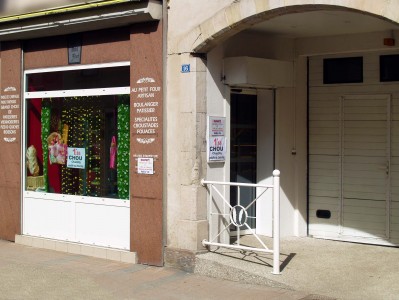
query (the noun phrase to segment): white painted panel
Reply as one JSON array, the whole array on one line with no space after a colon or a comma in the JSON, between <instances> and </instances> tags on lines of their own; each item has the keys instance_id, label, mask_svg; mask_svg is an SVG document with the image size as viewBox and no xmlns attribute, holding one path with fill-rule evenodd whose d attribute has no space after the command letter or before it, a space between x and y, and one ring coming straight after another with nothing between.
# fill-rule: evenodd
<instances>
[{"instance_id":1,"label":"white painted panel","mask_svg":"<svg viewBox=\"0 0 399 300\"><path fill-rule=\"evenodd\" d=\"M312 119L309 123L310 129L330 128L337 129L337 128L339 125L339 121L334 121L318 120L312 121Z\"/></svg>"},{"instance_id":2,"label":"white painted panel","mask_svg":"<svg viewBox=\"0 0 399 300\"><path fill-rule=\"evenodd\" d=\"M309 234L313 236L328 236L330 237L339 235L339 232L337 224L339 224L339 222L338 218L322 219L315 217L310 217L309 220Z\"/></svg>"},{"instance_id":3,"label":"white painted panel","mask_svg":"<svg viewBox=\"0 0 399 300\"><path fill-rule=\"evenodd\" d=\"M378 194L382 195L380 199L385 201L386 195L386 191L385 184L383 185L378 185L373 182L373 184L369 185L363 184L365 183L359 184L348 184L346 178L343 184L343 188L345 192L345 195L352 193L352 194L359 193L359 195L363 195L368 193L371 194ZM362 199L368 199L367 195L366 197L362 197ZM348 179L351 180L352 178Z\"/></svg>"},{"instance_id":4,"label":"white painted panel","mask_svg":"<svg viewBox=\"0 0 399 300\"><path fill-rule=\"evenodd\" d=\"M343 135L342 142L343 164L343 180L342 190L343 196L343 221L342 234L347 236L366 237L386 237L386 207L388 199L386 190L389 177L387 168L389 141L389 114L390 96L384 95L351 95L343 97L342 103L343 109ZM370 204L370 200L384 204L379 208L363 205L363 200ZM369 135L369 128L378 129ZM358 181L363 178L363 182ZM355 129L356 133L351 130ZM358 201L350 201L354 199Z\"/></svg>"},{"instance_id":5,"label":"white painted panel","mask_svg":"<svg viewBox=\"0 0 399 300\"><path fill-rule=\"evenodd\" d=\"M114 248L129 249L130 239L130 207L123 207L100 205L96 205L84 203L76 203L76 241L82 243Z\"/></svg>"},{"instance_id":6,"label":"white painted panel","mask_svg":"<svg viewBox=\"0 0 399 300\"><path fill-rule=\"evenodd\" d=\"M309 190L309 196L326 197L339 197L339 191L335 191L323 190L314 189L312 186Z\"/></svg>"},{"instance_id":7,"label":"white painted panel","mask_svg":"<svg viewBox=\"0 0 399 300\"><path fill-rule=\"evenodd\" d=\"M347 127L346 132L346 134L351 135L364 135L364 129L367 129L368 131L368 135L371 136L379 136L384 133L385 128L377 128L374 126L377 126L377 122L373 122L374 127L369 126L370 124L366 125L362 125L362 124L360 121L357 125L357 127L353 126Z\"/></svg>"},{"instance_id":8,"label":"white painted panel","mask_svg":"<svg viewBox=\"0 0 399 300\"><path fill-rule=\"evenodd\" d=\"M313 200L309 203L309 207L313 207L316 209L318 208L313 204L333 205L338 207L340 202L339 203L339 199L337 197L333 197L315 196L311 196L309 197Z\"/></svg>"},{"instance_id":9,"label":"white painted panel","mask_svg":"<svg viewBox=\"0 0 399 300\"><path fill-rule=\"evenodd\" d=\"M273 185L273 179L272 175L274 167L274 98L273 91L269 90L259 90L257 95L258 107L257 142L258 140L257 153L257 183L264 185ZM270 189L257 200L256 207L256 233L267 236L272 236L272 199L273 193L271 189ZM257 196L261 193L264 189L257 189Z\"/></svg>"},{"instance_id":10,"label":"white painted panel","mask_svg":"<svg viewBox=\"0 0 399 300\"><path fill-rule=\"evenodd\" d=\"M391 208L391 222L390 231L391 237L392 239L396 239L398 244L399 244L399 202L393 202Z\"/></svg>"},{"instance_id":11,"label":"white painted panel","mask_svg":"<svg viewBox=\"0 0 399 300\"><path fill-rule=\"evenodd\" d=\"M129 250L130 246L130 201L126 200L56 194L32 192L24 192L23 205L23 234L54 239L88 244Z\"/></svg>"},{"instance_id":12,"label":"white painted panel","mask_svg":"<svg viewBox=\"0 0 399 300\"><path fill-rule=\"evenodd\" d=\"M340 133L339 128L340 107L339 98L335 95L328 93L314 93L312 89L309 101L309 233L312 235L319 235L321 231L324 236L336 236L339 232L339 210L340 206L339 201L340 190L339 169L340 165L339 158ZM311 85L322 81L322 60L311 59L310 62L310 79ZM330 210L331 214L331 218L327 219L316 218L316 210Z\"/></svg>"},{"instance_id":13,"label":"white painted panel","mask_svg":"<svg viewBox=\"0 0 399 300\"><path fill-rule=\"evenodd\" d=\"M327 107L335 112L339 98L345 95L359 95L351 98L347 102L345 120L345 128L342 141L350 146L343 150L345 157L343 174L345 181L343 187L346 192L343 208L348 213L346 223L348 227L344 233L348 235L335 234L331 224L325 225L326 221L321 221L310 214L310 221L309 230L312 235L344 240L386 244L399 244L399 207L395 207L399 202L399 82L390 82L380 83L379 78L379 55L387 52L370 52L359 54L363 56L364 84L344 84L324 85L322 67L324 57L338 57L334 55L310 58L309 83L309 113L309 187L311 192L323 193L311 187L322 187L319 183L331 184L335 181L337 173L331 166L324 161L313 160L323 154L331 157L340 156L331 148L312 148L312 142L332 142L338 139L327 135L338 135L339 141L339 122L322 120ZM333 198L310 195L309 200L312 211L325 203L330 207L329 202ZM364 222L362 215L369 217L372 214L386 218L390 215L390 222L378 222L368 219ZM387 126L387 115L384 108L391 109L390 118L391 131L390 135ZM383 225L390 225L390 241L385 236ZM391 95L391 106L387 107L384 103L387 95ZM386 174L387 166L387 158L391 160L388 179ZM390 211L387 201L390 193ZM381 143L387 145L384 152ZM319 135L326 135L321 139ZM327 175L333 173L332 177Z\"/></svg>"},{"instance_id":14,"label":"white painted panel","mask_svg":"<svg viewBox=\"0 0 399 300\"><path fill-rule=\"evenodd\" d=\"M23 234L29 235L63 240L70 241L74 241L74 225L73 227L74 204L70 201L65 201L57 199L45 199L26 197L25 196L23 206Z\"/></svg>"},{"instance_id":15,"label":"white painted panel","mask_svg":"<svg viewBox=\"0 0 399 300\"><path fill-rule=\"evenodd\" d=\"M339 142L339 136L336 134L312 134L312 141L317 142L331 142L335 143Z\"/></svg>"},{"instance_id":16,"label":"white painted panel","mask_svg":"<svg viewBox=\"0 0 399 300\"><path fill-rule=\"evenodd\" d=\"M371 179L379 179L383 178L382 175L382 174L374 172L375 171L363 171L361 172L357 170L351 171L353 170L344 170L343 173L345 177L352 178L356 177L360 178Z\"/></svg>"},{"instance_id":17,"label":"white painted panel","mask_svg":"<svg viewBox=\"0 0 399 300\"><path fill-rule=\"evenodd\" d=\"M339 174L339 170L324 169L312 168L311 173L312 175L310 176L317 176L317 177L321 176L332 177L337 177L338 179Z\"/></svg>"},{"instance_id":18,"label":"white painted panel","mask_svg":"<svg viewBox=\"0 0 399 300\"><path fill-rule=\"evenodd\" d=\"M309 176L309 182L313 183L311 184L324 183L338 185L339 185L339 180L338 176Z\"/></svg>"},{"instance_id":19,"label":"white painted panel","mask_svg":"<svg viewBox=\"0 0 399 300\"><path fill-rule=\"evenodd\" d=\"M323 116L327 116L333 114L339 114L340 110L339 106L338 106L334 103L330 102L331 104L335 104L333 105L326 106L320 107L322 106L314 107L310 107L309 111L312 116L313 114L315 118L317 114L318 116L319 114L320 118Z\"/></svg>"},{"instance_id":20,"label":"white painted panel","mask_svg":"<svg viewBox=\"0 0 399 300\"><path fill-rule=\"evenodd\" d=\"M340 189L339 182L326 183L322 182L313 182L312 187L313 190L320 190L337 191L337 193Z\"/></svg>"},{"instance_id":21,"label":"white painted panel","mask_svg":"<svg viewBox=\"0 0 399 300\"><path fill-rule=\"evenodd\" d=\"M230 57L224 59L224 67L225 83L229 85L243 87L247 86L268 87L289 87L293 86L293 63L289 61L284 61L250 57Z\"/></svg>"},{"instance_id":22,"label":"white painted panel","mask_svg":"<svg viewBox=\"0 0 399 300\"><path fill-rule=\"evenodd\" d=\"M310 127L310 131L313 138L314 137L318 135L332 135L336 137L338 140L339 134L339 128L333 127Z\"/></svg>"},{"instance_id":23,"label":"white painted panel","mask_svg":"<svg viewBox=\"0 0 399 300\"><path fill-rule=\"evenodd\" d=\"M334 99L328 100L330 99L325 99L321 100L314 100L309 102L309 108L313 109L318 108L334 108L332 109L337 110L339 109L339 103ZM310 110L313 114L314 110ZM338 112L340 111L336 111Z\"/></svg>"},{"instance_id":24,"label":"white painted panel","mask_svg":"<svg viewBox=\"0 0 399 300\"><path fill-rule=\"evenodd\" d=\"M367 220L366 222L360 223L356 223L355 227L362 227L362 230L355 229L350 227L352 225L347 223L345 232L342 233L343 236L349 236L350 240L354 240L356 237L365 238L380 238L384 239L386 235L385 234L385 229L380 229L382 230L375 229L374 225L373 228L366 228L366 227L369 223Z\"/></svg>"}]
</instances>

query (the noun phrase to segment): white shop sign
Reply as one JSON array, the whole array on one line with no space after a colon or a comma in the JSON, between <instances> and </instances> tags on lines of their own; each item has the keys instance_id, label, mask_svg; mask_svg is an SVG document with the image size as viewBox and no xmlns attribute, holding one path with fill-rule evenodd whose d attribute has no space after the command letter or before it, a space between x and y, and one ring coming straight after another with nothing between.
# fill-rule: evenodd
<instances>
[{"instance_id":1,"label":"white shop sign","mask_svg":"<svg viewBox=\"0 0 399 300\"><path fill-rule=\"evenodd\" d=\"M146 174L153 175L154 173L154 165L153 158L138 158L137 163L137 170L138 174Z\"/></svg>"},{"instance_id":2,"label":"white shop sign","mask_svg":"<svg viewBox=\"0 0 399 300\"><path fill-rule=\"evenodd\" d=\"M85 148L78 148L68 147L68 149L67 154L68 152L67 161L67 166L68 168L72 168L85 169Z\"/></svg>"},{"instance_id":3,"label":"white shop sign","mask_svg":"<svg viewBox=\"0 0 399 300\"><path fill-rule=\"evenodd\" d=\"M208 119L208 123L207 146L207 162L224 162L226 158L226 148L225 125L225 117L221 117L209 116Z\"/></svg>"}]
</instances>

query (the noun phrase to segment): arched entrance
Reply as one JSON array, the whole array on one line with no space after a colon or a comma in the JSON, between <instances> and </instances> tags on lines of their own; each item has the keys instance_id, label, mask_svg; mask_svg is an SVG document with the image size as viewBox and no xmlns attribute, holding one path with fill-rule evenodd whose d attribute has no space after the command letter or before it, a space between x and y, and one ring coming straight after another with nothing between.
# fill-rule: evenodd
<instances>
[{"instance_id":1,"label":"arched entrance","mask_svg":"<svg viewBox=\"0 0 399 300\"><path fill-rule=\"evenodd\" d=\"M397 244L399 234L395 220L398 216L395 175L394 154L396 120L392 111L396 111L395 100L396 80L385 81L380 77L381 57L388 57L393 64L399 48L392 44L396 37L399 27L389 20L392 8L390 4L364 4L360 7L357 1L341 1L339 6L332 0L329 5L313 5L274 6L270 3L261 6L261 1L241 1L223 10L196 28L196 38L189 51L207 53L207 85L207 114L226 117L229 132L233 131L231 94L238 90L249 89L257 95L268 88L274 90L273 127L273 143L268 145L275 168L281 169L282 203L282 235L312 235L320 237L381 244ZM377 146L371 141L363 141L363 134L367 135L367 129L352 136L345 136L344 129L357 120L346 119L345 111L352 109L359 115L352 118L361 118L375 130L378 125L367 118L365 103L370 102L371 107L379 107L380 99L386 102L385 108L378 108L385 117L385 135L379 138L384 144L384 160L388 158L389 167L388 175L384 164L384 180L369 182L359 169L370 167L372 159L368 156L364 157L364 151ZM335 70L339 77L348 73L360 71L361 78L333 81L324 80L329 59L348 59L349 68ZM225 178L231 180L231 158L233 146L227 142L229 154L225 166L208 167L208 174L213 178ZM345 139L353 139L354 143L363 147L353 152L354 161L365 159L365 166L359 163L354 165L352 175L347 176L345 161L349 158L343 154L351 150L346 148ZM384 198L372 197L373 191L370 185L382 190ZM281 63L289 63L288 71L280 74L281 67L272 67ZM357 181L355 193L347 193L347 186ZM361 62L351 64L351 58L362 57ZM194 36L189 34L183 42L182 47ZM236 65L231 67L227 62L236 58ZM349 109L350 102L363 103ZM257 122L267 117L260 116L257 108ZM263 172L263 166L256 166L257 173ZM330 177L332 173L336 174L334 183ZM238 61L244 57L249 58L243 63ZM283 84L275 78L280 78L284 82L292 82ZM243 10L245 5L254 9ZM339 61L333 61L334 66L339 65ZM257 213L257 219L263 218Z\"/></svg>"}]
</instances>

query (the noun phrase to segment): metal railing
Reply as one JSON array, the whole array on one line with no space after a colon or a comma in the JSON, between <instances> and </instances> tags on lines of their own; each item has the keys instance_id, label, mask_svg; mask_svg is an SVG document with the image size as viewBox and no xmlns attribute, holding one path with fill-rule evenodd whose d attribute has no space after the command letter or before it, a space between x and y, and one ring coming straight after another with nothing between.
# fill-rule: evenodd
<instances>
[{"instance_id":1,"label":"metal railing","mask_svg":"<svg viewBox=\"0 0 399 300\"><path fill-rule=\"evenodd\" d=\"M228 248L268 253L273 253L273 269L272 273L277 275L280 274L280 262L279 258L280 254L280 170L273 170L273 185L264 185L244 183L208 181L204 180L201 181L202 185L209 185L208 214L209 212L209 241L205 239L202 241L203 247L210 246L224 247ZM252 228L248 225L248 209L269 189L273 189L273 249L269 249ZM245 207L240 204L240 188L242 187L264 188L263 191ZM240 227L244 227L258 240L262 247L260 248L244 246L240 244ZM234 207L230 203L215 186L237 186L237 203ZM212 216L216 215L227 217L229 217L230 223L223 228L218 234L212 237ZM215 242L222 234L229 229L232 224L237 227L237 239L236 244L227 243L229 244ZM212 211L213 191L222 199L224 204L229 208L229 213L227 214Z\"/></svg>"}]
</instances>

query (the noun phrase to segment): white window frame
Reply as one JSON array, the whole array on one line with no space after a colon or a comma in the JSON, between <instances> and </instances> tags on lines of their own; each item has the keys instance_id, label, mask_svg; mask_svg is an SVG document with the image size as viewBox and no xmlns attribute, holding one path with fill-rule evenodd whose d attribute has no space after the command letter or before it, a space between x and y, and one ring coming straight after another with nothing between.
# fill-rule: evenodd
<instances>
[{"instance_id":1,"label":"white window frame","mask_svg":"<svg viewBox=\"0 0 399 300\"><path fill-rule=\"evenodd\" d=\"M130 66L130 62L113 62L115 63L92 64L60 67L33 69L24 71L24 77L23 75L24 85L23 83L24 88L23 117L24 130L21 130L22 134L22 160L21 164L22 168L22 178L21 193L24 199L28 195L32 196L32 193L36 193L38 192L26 191L26 178L27 174L26 169L26 162L25 158L26 156L27 140L25 119L27 119L27 100L38 98L47 98L89 96L117 95L126 94L130 95L130 86L124 87L87 89L67 90L46 91L36 92L26 92L26 78L28 74L33 74L55 72L60 72L74 70L94 69L124 66ZM130 200L118 199L101 197L79 196L83 201L87 201L89 203L103 205L115 205L116 200L120 202L118 206L130 207ZM51 194L53 199L57 195L68 197L71 195L57 194ZM51 193L40 193L44 197ZM72 198L77 196L70 196Z\"/></svg>"}]
</instances>

